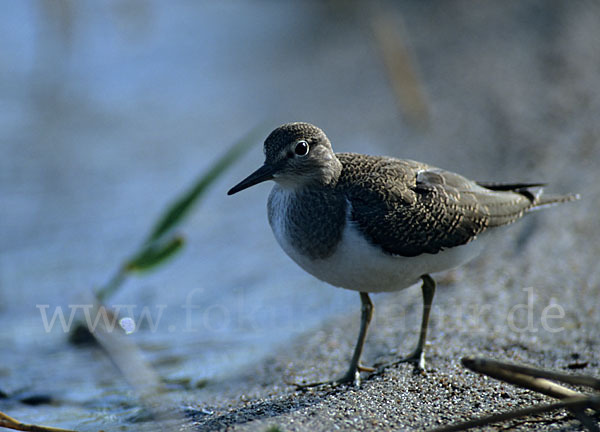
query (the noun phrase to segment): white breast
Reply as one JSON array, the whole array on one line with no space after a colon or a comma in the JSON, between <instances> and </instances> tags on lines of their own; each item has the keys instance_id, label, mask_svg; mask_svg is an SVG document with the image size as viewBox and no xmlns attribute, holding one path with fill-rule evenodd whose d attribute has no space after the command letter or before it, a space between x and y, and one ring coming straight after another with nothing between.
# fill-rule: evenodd
<instances>
[{"instance_id":1,"label":"white breast","mask_svg":"<svg viewBox=\"0 0 600 432\"><path fill-rule=\"evenodd\" d=\"M348 219L340 242L332 255L324 259L312 259L302 254L294 248L289 240L285 225L287 204L293 197L293 192L276 186L271 194L271 210L270 223L274 234L282 249L303 269L319 279L339 287L362 292L374 292L397 291L408 287L419 281L422 275L450 269L465 263L479 254L483 247L482 241L473 241L465 245L448 249L435 254L424 254L414 257L393 256L385 253L379 248L369 243ZM350 204L346 214L350 215Z\"/></svg>"}]
</instances>

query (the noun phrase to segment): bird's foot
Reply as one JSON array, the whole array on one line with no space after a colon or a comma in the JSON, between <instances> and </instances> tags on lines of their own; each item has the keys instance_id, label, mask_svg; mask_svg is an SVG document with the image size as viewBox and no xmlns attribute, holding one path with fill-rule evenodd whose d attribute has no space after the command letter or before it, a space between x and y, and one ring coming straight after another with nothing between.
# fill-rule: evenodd
<instances>
[{"instance_id":1,"label":"bird's foot","mask_svg":"<svg viewBox=\"0 0 600 432\"><path fill-rule=\"evenodd\" d=\"M424 351L420 350L416 350L407 356L398 360L393 361L388 363L380 364L376 364L376 369L373 374L380 374L386 369L390 367L396 366L402 363L411 363L415 365L415 370L421 372L425 370L425 358Z\"/></svg>"},{"instance_id":2,"label":"bird's foot","mask_svg":"<svg viewBox=\"0 0 600 432\"><path fill-rule=\"evenodd\" d=\"M356 368L352 368L344 375L341 378L333 380L318 382L303 384L305 383L293 383L297 390L302 390L310 388L328 386L333 387L337 387L341 385L352 384L356 386L360 386L361 381L360 372L367 372L372 373L377 371L377 369L373 367L369 367L358 364Z\"/></svg>"},{"instance_id":3,"label":"bird's foot","mask_svg":"<svg viewBox=\"0 0 600 432\"><path fill-rule=\"evenodd\" d=\"M377 368L373 367L366 366L359 364L357 368L359 372L373 372L377 370L375 369Z\"/></svg>"}]
</instances>

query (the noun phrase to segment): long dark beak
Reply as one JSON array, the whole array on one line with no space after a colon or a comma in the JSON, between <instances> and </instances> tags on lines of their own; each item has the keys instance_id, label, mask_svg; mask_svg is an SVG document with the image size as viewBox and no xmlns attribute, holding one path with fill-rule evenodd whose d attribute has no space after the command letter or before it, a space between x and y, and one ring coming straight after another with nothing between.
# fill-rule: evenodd
<instances>
[{"instance_id":1,"label":"long dark beak","mask_svg":"<svg viewBox=\"0 0 600 432\"><path fill-rule=\"evenodd\" d=\"M275 171L273 167L265 164L239 183L230 189L226 194L231 195L262 182L273 179L273 175Z\"/></svg>"}]
</instances>

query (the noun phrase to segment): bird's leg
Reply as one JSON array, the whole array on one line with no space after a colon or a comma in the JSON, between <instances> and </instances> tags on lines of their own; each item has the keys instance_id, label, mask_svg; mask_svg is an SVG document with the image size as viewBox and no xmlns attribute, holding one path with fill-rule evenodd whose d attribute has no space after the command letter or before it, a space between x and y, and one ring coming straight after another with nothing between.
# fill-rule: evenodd
<instances>
[{"instance_id":1,"label":"bird's leg","mask_svg":"<svg viewBox=\"0 0 600 432\"><path fill-rule=\"evenodd\" d=\"M368 329L373 314L374 306L367 292L360 292L361 304L361 321L359 334L350 363L349 368L345 375L338 379L329 381L320 382L305 384L295 384L298 389L320 386L323 385L332 385L334 386L346 383L351 383L360 384L360 371L372 372L376 369L365 367L360 365L360 359L364 345Z\"/></svg>"},{"instance_id":2,"label":"bird's leg","mask_svg":"<svg viewBox=\"0 0 600 432\"><path fill-rule=\"evenodd\" d=\"M352 376L352 380L360 382L360 377L358 373L361 371L370 372L374 371L374 369L360 365L360 359L366 338L369 325L372 318L374 306L367 292L360 292L361 304L361 322L359 334L355 347L348 371L345 376Z\"/></svg>"},{"instance_id":3,"label":"bird's leg","mask_svg":"<svg viewBox=\"0 0 600 432\"><path fill-rule=\"evenodd\" d=\"M423 282L422 286L423 300L423 312L420 333L417 345L414 351L405 358L400 360L399 362L415 362L418 368L424 370L425 366L424 346L426 341L429 317L436 288L436 282L428 275L423 275L422 278Z\"/></svg>"},{"instance_id":4,"label":"bird's leg","mask_svg":"<svg viewBox=\"0 0 600 432\"><path fill-rule=\"evenodd\" d=\"M434 296L436 287L436 282L427 274L422 276L423 310L420 334L416 348L408 356L379 367L378 370L379 372L387 367L407 362L415 363L416 367L421 370L425 370L425 365L424 346L426 341L429 317Z\"/></svg>"}]
</instances>

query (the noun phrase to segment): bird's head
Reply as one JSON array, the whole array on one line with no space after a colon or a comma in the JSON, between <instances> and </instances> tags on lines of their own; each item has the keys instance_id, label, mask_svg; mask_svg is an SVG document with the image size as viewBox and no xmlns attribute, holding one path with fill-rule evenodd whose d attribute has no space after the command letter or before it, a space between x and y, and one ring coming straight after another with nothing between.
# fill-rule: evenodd
<instances>
[{"instance_id":1,"label":"bird's head","mask_svg":"<svg viewBox=\"0 0 600 432\"><path fill-rule=\"evenodd\" d=\"M265 162L260 168L229 190L228 196L267 180L273 180L282 186L288 188L294 188L313 183L320 184L328 184L336 180L341 170L341 164L333 152L330 141L322 130L309 123L296 122L282 125L273 131L266 139L264 143Z\"/></svg>"}]
</instances>

